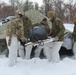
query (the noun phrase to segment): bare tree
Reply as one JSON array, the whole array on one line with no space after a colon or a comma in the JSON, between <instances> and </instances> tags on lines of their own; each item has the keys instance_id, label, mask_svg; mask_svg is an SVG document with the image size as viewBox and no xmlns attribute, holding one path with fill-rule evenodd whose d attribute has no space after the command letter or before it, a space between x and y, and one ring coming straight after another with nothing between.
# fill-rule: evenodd
<instances>
[{"instance_id":1,"label":"bare tree","mask_svg":"<svg viewBox=\"0 0 76 75\"><path fill-rule=\"evenodd\" d=\"M75 2L73 6L73 16L76 15L76 0L75 1Z\"/></svg>"},{"instance_id":2,"label":"bare tree","mask_svg":"<svg viewBox=\"0 0 76 75\"><path fill-rule=\"evenodd\" d=\"M13 6L13 11L15 8L15 0L9 0L9 3L10 1L12 8Z\"/></svg>"},{"instance_id":3,"label":"bare tree","mask_svg":"<svg viewBox=\"0 0 76 75\"><path fill-rule=\"evenodd\" d=\"M32 2L28 0L26 0L26 1L23 6L23 10L26 11L30 10L28 9L33 9L34 7L33 2Z\"/></svg>"},{"instance_id":4,"label":"bare tree","mask_svg":"<svg viewBox=\"0 0 76 75\"><path fill-rule=\"evenodd\" d=\"M74 12L73 12L75 8L74 9L73 0L70 0L68 4L65 4L65 14L64 12L67 22L71 22L73 17Z\"/></svg>"},{"instance_id":5,"label":"bare tree","mask_svg":"<svg viewBox=\"0 0 76 75\"><path fill-rule=\"evenodd\" d=\"M69 1L69 5L70 15L68 21L69 19L69 23L71 21L73 16L73 11L72 13L73 9L72 11L73 7L73 0L71 0Z\"/></svg>"},{"instance_id":6,"label":"bare tree","mask_svg":"<svg viewBox=\"0 0 76 75\"><path fill-rule=\"evenodd\" d=\"M53 0L49 3L52 3L52 8L56 13L58 17L62 19L62 15L63 15L62 11L63 1L65 0Z\"/></svg>"},{"instance_id":7,"label":"bare tree","mask_svg":"<svg viewBox=\"0 0 76 75\"><path fill-rule=\"evenodd\" d=\"M35 2L35 10L39 10L39 6L37 2Z\"/></svg>"},{"instance_id":8,"label":"bare tree","mask_svg":"<svg viewBox=\"0 0 76 75\"><path fill-rule=\"evenodd\" d=\"M47 17L47 12L50 10L51 6L50 1L52 0L43 0L43 3L45 7L45 14Z\"/></svg>"},{"instance_id":9,"label":"bare tree","mask_svg":"<svg viewBox=\"0 0 76 75\"><path fill-rule=\"evenodd\" d=\"M39 12L45 15L45 10L44 5L42 5L39 10Z\"/></svg>"},{"instance_id":10,"label":"bare tree","mask_svg":"<svg viewBox=\"0 0 76 75\"><path fill-rule=\"evenodd\" d=\"M9 3L10 1L12 8L13 6L13 10L17 9L21 9L23 2L22 4L23 0L9 0Z\"/></svg>"}]
</instances>

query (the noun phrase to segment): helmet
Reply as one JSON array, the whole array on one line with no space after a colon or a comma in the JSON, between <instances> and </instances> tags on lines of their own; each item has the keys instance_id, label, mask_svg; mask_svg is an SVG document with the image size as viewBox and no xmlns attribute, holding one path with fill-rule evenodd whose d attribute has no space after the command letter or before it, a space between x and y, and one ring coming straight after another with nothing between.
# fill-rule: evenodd
<instances>
[{"instance_id":1,"label":"helmet","mask_svg":"<svg viewBox=\"0 0 76 75\"><path fill-rule=\"evenodd\" d=\"M15 15L19 16L17 15L20 15L18 14L25 15L24 11L20 10L16 10Z\"/></svg>"},{"instance_id":2,"label":"helmet","mask_svg":"<svg viewBox=\"0 0 76 75\"><path fill-rule=\"evenodd\" d=\"M73 22L76 22L76 14L73 18Z\"/></svg>"},{"instance_id":3,"label":"helmet","mask_svg":"<svg viewBox=\"0 0 76 75\"><path fill-rule=\"evenodd\" d=\"M50 11L47 13L48 19L50 17L54 17L55 16L55 12L54 11Z\"/></svg>"}]
</instances>

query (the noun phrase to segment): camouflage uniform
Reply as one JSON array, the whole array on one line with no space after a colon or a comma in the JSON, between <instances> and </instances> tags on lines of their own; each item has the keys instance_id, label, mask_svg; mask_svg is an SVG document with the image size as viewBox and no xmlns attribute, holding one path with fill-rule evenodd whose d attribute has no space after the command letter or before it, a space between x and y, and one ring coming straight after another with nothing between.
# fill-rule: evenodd
<instances>
[{"instance_id":1,"label":"camouflage uniform","mask_svg":"<svg viewBox=\"0 0 76 75\"><path fill-rule=\"evenodd\" d=\"M24 35L24 34L23 21L19 18L15 18L15 19L9 22L7 29L7 36L11 37L10 38L10 40L12 36L14 36L18 38L19 39L23 40L25 38Z\"/></svg>"},{"instance_id":2,"label":"camouflage uniform","mask_svg":"<svg viewBox=\"0 0 76 75\"><path fill-rule=\"evenodd\" d=\"M6 34L7 34L6 40L9 51L9 66L11 66L15 65L15 64L17 60L17 50L19 50L19 45L20 47L19 42L20 39L23 43L25 41L24 32L23 22L19 14L19 16L17 15L15 15L15 18L11 21L9 21ZM23 47L22 46L22 48L23 48ZM23 51L23 50L22 49L22 51Z\"/></svg>"},{"instance_id":3,"label":"camouflage uniform","mask_svg":"<svg viewBox=\"0 0 76 75\"><path fill-rule=\"evenodd\" d=\"M62 22L58 17L57 19L55 12L53 11L49 11L47 14L48 17L52 23L52 29L50 35L53 39L54 37L55 42L51 42L51 46L52 46L51 51L50 55L51 53L51 58L53 62L58 62L60 60L59 51L61 46L63 42L62 42L64 34L65 29Z\"/></svg>"},{"instance_id":4,"label":"camouflage uniform","mask_svg":"<svg viewBox=\"0 0 76 75\"><path fill-rule=\"evenodd\" d=\"M74 40L73 49L74 57L76 60L76 17L75 15L73 19L74 25L73 36Z\"/></svg>"},{"instance_id":5,"label":"camouflage uniform","mask_svg":"<svg viewBox=\"0 0 76 75\"><path fill-rule=\"evenodd\" d=\"M17 17L19 15L17 14L22 14L24 16L21 18L23 22L24 32L24 34L26 38L29 38L28 30L29 32L29 30L32 26L32 22L31 21L26 15L23 11L19 10L17 10L16 13Z\"/></svg>"},{"instance_id":6,"label":"camouflage uniform","mask_svg":"<svg viewBox=\"0 0 76 75\"><path fill-rule=\"evenodd\" d=\"M58 41L62 41L64 36L64 33L65 29L62 22L59 18L55 17L53 22L52 23L52 30L50 36L52 37L56 37L57 36L58 37Z\"/></svg>"},{"instance_id":7,"label":"camouflage uniform","mask_svg":"<svg viewBox=\"0 0 76 75\"><path fill-rule=\"evenodd\" d=\"M22 19L23 21L24 30L24 34L26 38L29 38L29 33L28 33L30 28L32 28L32 23L30 19L24 15Z\"/></svg>"},{"instance_id":8,"label":"camouflage uniform","mask_svg":"<svg viewBox=\"0 0 76 75\"><path fill-rule=\"evenodd\" d=\"M22 15L23 13L23 17L21 18L23 22L24 31L24 35L28 40L29 36L29 29L32 28L32 23L30 19L28 18L24 12L19 10L19 11L16 12L18 15L20 11ZM32 47L33 46L27 46L25 50L27 51L21 50L25 48L22 47L22 45L20 45L19 50L20 48L19 53L22 58L30 59L30 55ZM25 57L25 53L26 51L26 55ZM24 52L23 53L23 51L24 51Z\"/></svg>"},{"instance_id":9,"label":"camouflage uniform","mask_svg":"<svg viewBox=\"0 0 76 75\"><path fill-rule=\"evenodd\" d=\"M76 25L75 23L74 28L73 34L74 40L75 42L76 40Z\"/></svg>"},{"instance_id":10,"label":"camouflage uniform","mask_svg":"<svg viewBox=\"0 0 76 75\"><path fill-rule=\"evenodd\" d=\"M73 19L74 25L74 29L73 33L74 41L76 41L76 15Z\"/></svg>"}]
</instances>

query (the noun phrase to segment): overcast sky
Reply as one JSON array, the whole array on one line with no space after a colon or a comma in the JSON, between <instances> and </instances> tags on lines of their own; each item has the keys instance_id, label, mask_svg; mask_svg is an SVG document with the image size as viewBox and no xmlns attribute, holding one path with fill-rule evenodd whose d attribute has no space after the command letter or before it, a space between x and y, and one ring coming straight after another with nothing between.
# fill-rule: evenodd
<instances>
[{"instance_id":1,"label":"overcast sky","mask_svg":"<svg viewBox=\"0 0 76 75\"><path fill-rule=\"evenodd\" d=\"M43 3L43 0L29 0L35 3L36 1L39 5L40 7ZM6 2L7 3L10 1L8 0L0 0ZM66 3L70 0L65 0L65 4ZM76 0L72 0L75 2ZM24 1L25 1L26 0L24 0Z\"/></svg>"},{"instance_id":2,"label":"overcast sky","mask_svg":"<svg viewBox=\"0 0 76 75\"><path fill-rule=\"evenodd\" d=\"M41 2L44 0L28 0L34 2L35 3L36 1L39 5L40 7L43 3ZM3 1L7 3L9 3L9 0L0 0L2 2ZM24 1L25 1L26 0L24 0Z\"/></svg>"}]
</instances>

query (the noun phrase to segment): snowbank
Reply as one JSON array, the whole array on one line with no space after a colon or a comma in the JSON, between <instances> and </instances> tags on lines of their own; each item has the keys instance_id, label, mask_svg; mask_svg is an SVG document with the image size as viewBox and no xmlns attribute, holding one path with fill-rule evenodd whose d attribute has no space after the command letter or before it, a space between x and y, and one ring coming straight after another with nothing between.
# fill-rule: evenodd
<instances>
[{"instance_id":1,"label":"snowbank","mask_svg":"<svg viewBox=\"0 0 76 75\"><path fill-rule=\"evenodd\" d=\"M58 63L54 63L50 62L46 59L42 59L42 60L38 58L34 58L29 60L18 58L17 64L16 65L12 67L8 67L8 58L3 57L5 58L0 58L0 75L76 75L76 60L69 58L65 58Z\"/></svg>"},{"instance_id":2,"label":"snowbank","mask_svg":"<svg viewBox=\"0 0 76 75\"><path fill-rule=\"evenodd\" d=\"M58 63L49 62L48 59L44 59L34 58L29 60L18 58L17 63L15 66L11 67L8 66L8 62L9 58L7 58L4 56L0 56L0 75L76 75L76 59L70 58L67 57L62 60ZM71 31L73 31L73 29L74 25L72 24L64 24L65 28Z\"/></svg>"}]
</instances>

